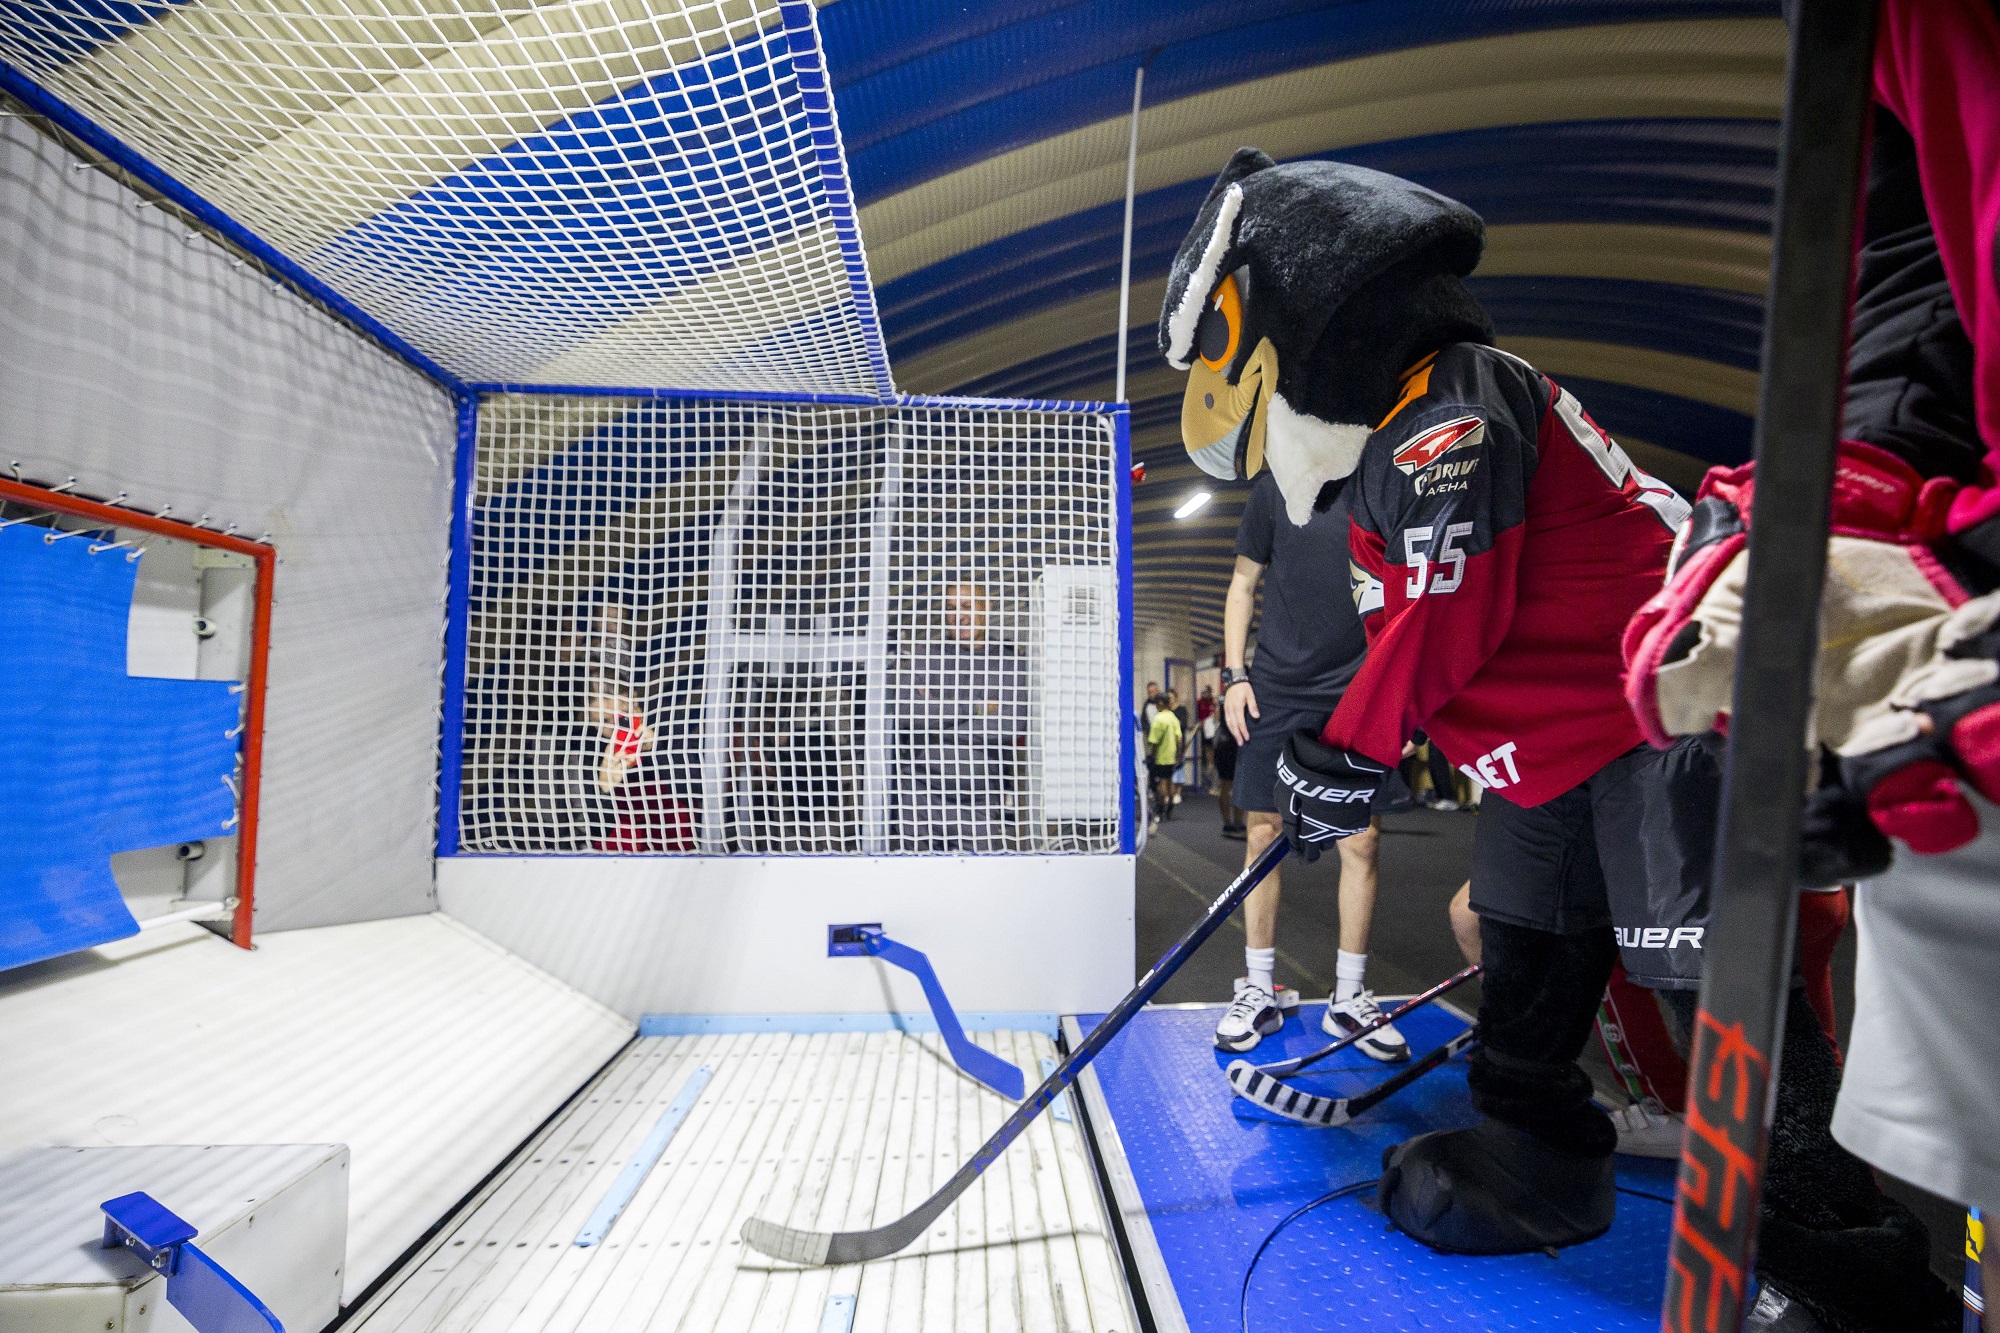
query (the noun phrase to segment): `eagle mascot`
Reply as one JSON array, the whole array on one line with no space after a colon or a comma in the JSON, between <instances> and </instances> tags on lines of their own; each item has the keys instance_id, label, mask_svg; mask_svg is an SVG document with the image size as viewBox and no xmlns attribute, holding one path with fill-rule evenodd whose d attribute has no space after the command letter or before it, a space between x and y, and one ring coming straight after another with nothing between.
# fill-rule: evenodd
<instances>
[{"instance_id":1,"label":"eagle mascot","mask_svg":"<svg viewBox=\"0 0 2000 1333\"><path fill-rule=\"evenodd\" d=\"M1386 1152L1378 1202L1399 1229L1440 1251L1495 1255L1578 1245L1613 1223L1615 1130L1578 1062L1615 959L1692 1029L1721 776L1713 751L1693 736L1649 747L1624 693L1621 633L1662 585L1689 504L1635 465L1567 389L1495 345L1493 325L1463 280L1483 252L1483 221L1466 206L1401 178L1333 161L1284 163L1242 148L1220 174L1175 258L1158 328L1162 354L1187 376L1181 428L1191 458L1217 479L1246 478L1269 466L1298 525L1346 491L1352 569L1327 569L1327 593L1367 606L1368 658L1322 732L1292 735L1277 770L1287 838L1305 860L1367 826L1371 797L1418 728L1484 788L1471 876L1485 972L1469 1086L1478 1124L1414 1137ZM1928 1269L1925 1231L1828 1132L1839 1058L1805 1001L1790 1006L1761 1225L1765 1328L1860 1330L1947 1327L1955 1304Z\"/></svg>"}]
</instances>

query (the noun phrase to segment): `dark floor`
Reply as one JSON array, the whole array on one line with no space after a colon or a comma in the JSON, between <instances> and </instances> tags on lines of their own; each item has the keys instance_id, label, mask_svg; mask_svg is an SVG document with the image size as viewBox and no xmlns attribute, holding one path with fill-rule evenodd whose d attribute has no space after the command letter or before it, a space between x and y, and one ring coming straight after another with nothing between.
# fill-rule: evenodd
<instances>
[{"instance_id":1,"label":"dark floor","mask_svg":"<svg viewBox=\"0 0 2000 1333\"><path fill-rule=\"evenodd\" d=\"M1376 914L1371 934L1368 984L1381 995L1412 994L1464 966L1448 927L1447 904L1469 871L1475 813L1418 810L1385 819ZM1243 866L1244 843L1222 837L1217 806L1210 796L1188 791L1174 818L1161 823L1139 860L1137 875L1137 944L1140 969L1157 960ZM1310 999L1323 999L1332 989L1337 949L1338 858L1329 854L1310 867L1293 858L1282 866L1285 887L1279 927L1277 979ZM1159 1003L1226 1002L1243 967L1244 934L1240 916L1231 919L1162 989ZM1884 1178L1886 1190L1909 1205L1931 1230L1933 1265L1955 1290L1962 1279L1964 1214L1960 1208L1903 1182ZM1851 929L1836 951L1834 979L1838 1033L1844 1043L1852 1017L1855 938ZM1595 1041L1586 1050L1585 1063L1600 1086L1616 1087ZM1470 1013L1477 1008L1476 981L1454 993L1453 1002Z\"/></svg>"}]
</instances>

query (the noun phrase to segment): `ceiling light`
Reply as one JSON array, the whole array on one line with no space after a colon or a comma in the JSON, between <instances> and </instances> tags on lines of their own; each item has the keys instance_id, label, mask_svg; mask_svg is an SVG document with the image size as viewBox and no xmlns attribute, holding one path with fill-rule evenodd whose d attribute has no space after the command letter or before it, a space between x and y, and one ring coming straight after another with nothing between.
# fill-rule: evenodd
<instances>
[{"instance_id":1,"label":"ceiling light","mask_svg":"<svg viewBox=\"0 0 2000 1333\"><path fill-rule=\"evenodd\" d=\"M1205 490L1195 492L1175 511L1174 518L1178 520L1187 518L1202 508L1212 497L1211 492Z\"/></svg>"}]
</instances>

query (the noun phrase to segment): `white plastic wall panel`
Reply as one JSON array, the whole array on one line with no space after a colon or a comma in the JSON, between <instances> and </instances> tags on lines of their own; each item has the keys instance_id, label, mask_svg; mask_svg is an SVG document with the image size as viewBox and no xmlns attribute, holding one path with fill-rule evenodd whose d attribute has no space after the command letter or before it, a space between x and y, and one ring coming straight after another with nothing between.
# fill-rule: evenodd
<instances>
[{"instance_id":1,"label":"white plastic wall panel","mask_svg":"<svg viewBox=\"0 0 2000 1333\"><path fill-rule=\"evenodd\" d=\"M853 1333L1131 1333L1136 1327L1077 1124L1044 1113L912 1247L892 1259L837 1268L801 1269L745 1250L737 1235L744 1218L754 1215L814 1229L853 1229L886 1223L920 1204L1003 1122L1013 1105L958 1073L934 1035L770 1034L643 1039L393 1280L351 1328L364 1333L727 1333L753 1329L805 1333L849 1324L823 1321L833 1297L851 1296ZM713 1078L611 1231L594 1247L574 1245L579 1230L692 1072L706 1064ZM998 1030L974 1038L1034 1076L1054 1047L1047 1035Z\"/></svg>"},{"instance_id":2,"label":"white plastic wall panel","mask_svg":"<svg viewBox=\"0 0 2000 1333\"><path fill-rule=\"evenodd\" d=\"M630 1037L633 1025L441 916L435 914L272 934L245 953L192 924L175 927L0 974L0 1156L29 1146L345 1142L351 1151L351 1211L344 1299L351 1300L565 1102Z\"/></svg>"},{"instance_id":3,"label":"white plastic wall panel","mask_svg":"<svg viewBox=\"0 0 2000 1333\"><path fill-rule=\"evenodd\" d=\"M454 404L442 390L350 330L102 175L14 118L0 122L0 431L0 466L18 460L24 477L56 484L74 475L79 491L256 537L268 532L280 552L270 667L256 922L259 931L429 911L448 515L456 428Z\"/></svg>"},{"instance_id":4,"label":"white plastic wall panel","mask_svg":"<svg viewBox=\"0 0 2000 1333\"><path fill-rule=\"evenodd\" d=\"M128 1249L102 1249L103 1202L142 1190L197 1229L196 1244L262 1301L291 1333L314 1333L339 1312L345 1262L349 1161L344 1145L299 1145L169 1146L31 1149L0 1160L0 1328L16 1333L192 1333L194 1328L165 1298L165 1281Z\"/></svg>"},{"instance_id":5,"label":"white plastic wall panel","mask_svg":"<svg viewBox=\"0 0 2000 1333\"><path fill-rule=\"evenodd\" d=\"M1095 1012L1107 1009L1130 989L1135 973L1133 857L1079 856L932 857L458 857L438 862L440 906L447 914L625 1015L926 1012L928 1006L913 976L872 958L827 958L828 925L879 921L889 935L927 954L959 1012Z\"/></svg>"}]
</instances>

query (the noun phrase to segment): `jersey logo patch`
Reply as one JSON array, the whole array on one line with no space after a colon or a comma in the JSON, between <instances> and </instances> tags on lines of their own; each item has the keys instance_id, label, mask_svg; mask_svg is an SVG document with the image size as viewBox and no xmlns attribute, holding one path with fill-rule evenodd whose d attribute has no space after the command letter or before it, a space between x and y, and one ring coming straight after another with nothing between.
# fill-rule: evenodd
<instances>
[{"instance_id":1,"label":"jersey logo patch","mask_svg":"<svg viewBox=\"0 0 2000 1333\"><path fill-rule=\"evenodd\" d=\"M1484 441L1484 421L1476 416L1467 416L1437 426L1408 442L1393 457L1394 465L1406 474L1412 475L1425 468L1447 453L1460 449L1474 447Z\"/></svg>"}]
</instances>

